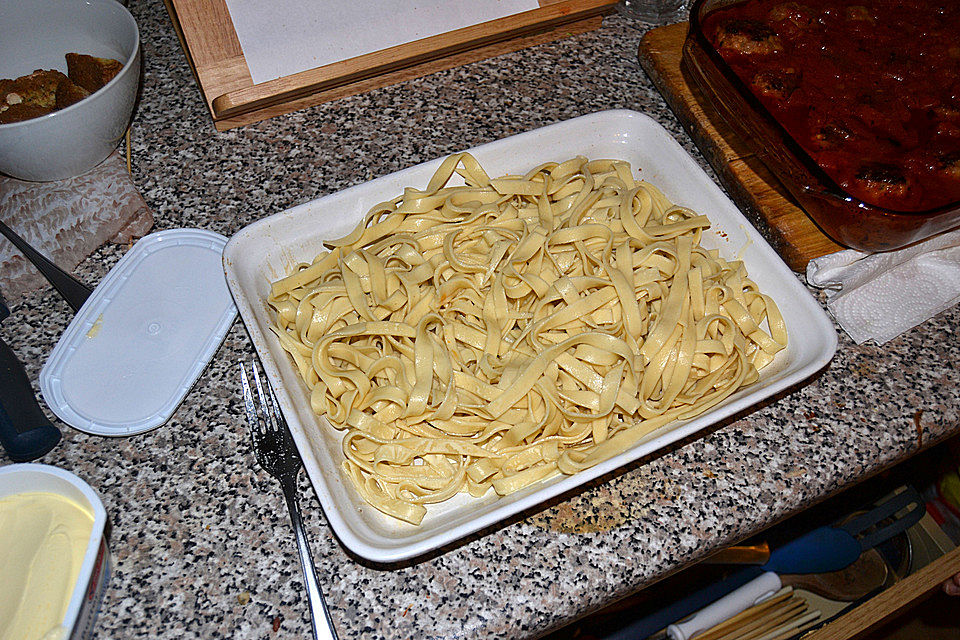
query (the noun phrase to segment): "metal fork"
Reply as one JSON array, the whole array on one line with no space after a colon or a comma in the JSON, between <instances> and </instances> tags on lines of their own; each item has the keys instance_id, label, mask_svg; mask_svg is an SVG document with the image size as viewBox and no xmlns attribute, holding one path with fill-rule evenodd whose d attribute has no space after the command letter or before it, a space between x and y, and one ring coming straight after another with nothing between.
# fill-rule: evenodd
<instances>
[{"instance_id":1,"label":"metal fork","mask_svg":"<svg viewBox=\"0 0 960 640\"><path fill-rule=\"evenodd\" d=\"M294 529L310 607L313 635L316 640L339 640L317 580L315 568L304 530L296 492L297 476L302 464L285 419L280 411L276 398L268 384L262 385L256 363L249 363L260 406L255 402L245 365L240 362L240 374L244 405L250 427L254 450L258 464L281 484ZM267 386L267 393L264 392L263 386Z\"/></svg>"}]
</instances>

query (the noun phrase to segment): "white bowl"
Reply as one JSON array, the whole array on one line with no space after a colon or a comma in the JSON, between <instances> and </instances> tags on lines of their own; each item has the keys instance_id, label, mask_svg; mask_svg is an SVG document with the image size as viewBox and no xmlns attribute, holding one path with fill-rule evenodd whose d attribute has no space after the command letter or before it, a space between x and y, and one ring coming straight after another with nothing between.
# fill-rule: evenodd
<instances>
[{"instance_id":1,"label":"white bowl","mask_svg":"<svg viewBox=\"0 0 960 640\"><path fill-rule=\"evenodd\" d=\"M117 147L129 124L135 103L140 74L140 38L135 20L126 8L114 0L0 0L0 78L14 79L40 69L56 69L66 73L65 54L71 52L116 59L124 63L122 70L106 85L87 98L65 108L31 120L0 125L0 171L16 178L33 181L52 181L79 175L98 165Z\"/></svg>"}]
</instances>

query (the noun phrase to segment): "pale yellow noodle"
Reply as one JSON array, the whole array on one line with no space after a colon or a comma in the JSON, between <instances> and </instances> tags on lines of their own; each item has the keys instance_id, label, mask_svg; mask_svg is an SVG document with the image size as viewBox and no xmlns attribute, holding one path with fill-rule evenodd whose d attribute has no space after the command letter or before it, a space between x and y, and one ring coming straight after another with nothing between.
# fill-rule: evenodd
<instances>
[{"instance_id":1,"label":"pale yellow noodle","mask_svg":"<svg viewBox=\"0 0 960 640\"><path fill-rule=\"evenodd\" d=\"M469 153L447 157L423 191L408 187L401 196L373 208L350 235L327 244L331 250L273 284L269 298L276 333L310 391L311 406L343 434L343 470L366 501L391 516L419 525L429 505L464 491L478 497L491 489L504 496L556 473L573 474L622 452L658 427L698 415L758 378L758 372L786 345L786 328L776 305L749 280L741 261L727 261L699 244L709 219L669 202L653 185L635 179L627 162L579 158L541 165L524 175L491 179ZM466 181L464 186L447 186L456 172Z\"/></svg>"}]
</instances>

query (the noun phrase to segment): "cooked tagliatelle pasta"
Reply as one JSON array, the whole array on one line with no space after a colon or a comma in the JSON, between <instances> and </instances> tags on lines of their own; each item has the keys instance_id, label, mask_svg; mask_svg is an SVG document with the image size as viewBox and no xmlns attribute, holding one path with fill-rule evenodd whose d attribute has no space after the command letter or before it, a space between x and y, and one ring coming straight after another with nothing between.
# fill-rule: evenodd
<instances>
[{"instance_id":1,"label":"cooked tagliatelle pasta","mask_svg":"<svg viewBox=\"0 0 960 640\"><path fill-rule=\"evenodd\" d=\"M655 186L634 179L629 163L579 158L541 165L524 174L491 179L469 153L447 157L424 190L407 188L402 195L374 207L348 237L327 243L330 250L273 284L268 301L274 312L274 330L310 390L311 408L344 433L342 469L365 500L384 513L419 525L429 504L446 500L460 492L508 494L556 473L573 474L628 449L643 436L668 423L698 415L758 378L758 373L786 343L786 328L775 303L749 280L741 261L727 261L699 244L708 218L669 202ZM450 186L454 173L466 184Z\"/></svg>"}]
</instances>

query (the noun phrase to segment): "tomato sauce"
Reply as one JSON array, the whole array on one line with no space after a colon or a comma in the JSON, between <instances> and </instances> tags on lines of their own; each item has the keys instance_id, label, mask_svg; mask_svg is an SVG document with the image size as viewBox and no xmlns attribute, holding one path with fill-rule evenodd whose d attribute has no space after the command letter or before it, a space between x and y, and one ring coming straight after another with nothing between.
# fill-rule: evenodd
<instances>
[{"instance_id":1,"label":"tomato sauce","mask_svg":"<svg viewBox=\"0 0 960 640\"><path fill-rule=\"evenodd\" d=\"M711 12L704 20L704 32L726 62L800 146L844 191L867 203L898 211L925 211L960 201L960 2L928 0L806 0L799 2L751 0Z\"/></svg>"}]
</instances>

